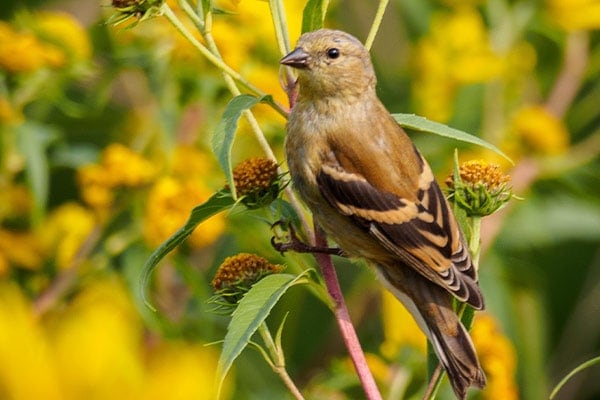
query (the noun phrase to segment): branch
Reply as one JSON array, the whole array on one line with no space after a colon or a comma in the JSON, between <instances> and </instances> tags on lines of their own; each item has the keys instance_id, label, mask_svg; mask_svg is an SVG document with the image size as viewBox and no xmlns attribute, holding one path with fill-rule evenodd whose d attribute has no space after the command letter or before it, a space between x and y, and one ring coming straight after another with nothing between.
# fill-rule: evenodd
<instances>
[{"instance_id":1,"label":"branch","mask_svg":"<svg viewBox=\"0 0 600 400\"><path fill-rule=\"evenodd\" d=\"M337 277L337 275L329 254L317 253L314 255L321 269L328 291L334 302L334 307L333 311L341 334L354 366L364 391L368 400L381 400L382 398L366 361L365 356L350 318ZM315 225L315 246L327 247L327 241L325 236L321 229Z\"/></svg>"}]
</instances>

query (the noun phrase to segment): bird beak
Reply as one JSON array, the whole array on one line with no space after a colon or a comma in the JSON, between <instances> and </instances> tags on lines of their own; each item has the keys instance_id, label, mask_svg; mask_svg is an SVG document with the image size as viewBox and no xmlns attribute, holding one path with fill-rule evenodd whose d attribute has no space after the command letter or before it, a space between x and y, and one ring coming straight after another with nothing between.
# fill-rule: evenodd
<instances>
[{"instance_id":1,"label":"bird beak","mask_svg":"<svg viewBox=\"0 0 600 400\"><path fill-rule=\"evenodd\" d=\"M309 54L305 51L302 48L298 47L280 60L280 63L294 68L301 69L308 69Z\"/></svg>"}]
</instances>

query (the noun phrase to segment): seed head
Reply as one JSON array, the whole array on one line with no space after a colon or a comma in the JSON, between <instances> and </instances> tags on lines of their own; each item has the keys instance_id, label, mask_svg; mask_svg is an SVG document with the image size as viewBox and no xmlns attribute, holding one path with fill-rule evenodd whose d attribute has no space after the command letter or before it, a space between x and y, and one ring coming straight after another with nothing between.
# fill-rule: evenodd
<instances>
[{"instance_id":1,"label":"seed head","mask_svg":"<svg viewBox=\"0 0 600 400\"><path fill-rule=\"evenodd\" d=\"M233 170L233 178L236 191L243 204L252 209L260 208L269 204L277 197L282 187L280 176L277 170L277 164L270 159L262 158L249 158L237 165Z\"/></svg>"},{"instance_id":2,"label":"seed head","mask_svg":"<svg viewBox=\"0 0 600 400\"><path fill-rule=\"evenodd\" d=\"M279 273L283 267L277 264L272 264L266 259L257 255L246 253L240 253L238 255L226 258L219 267L211 283L217 294L230 303L237 303L250 288L255 283L264 277L271 274Z\"/></svg>"}]
</instances>

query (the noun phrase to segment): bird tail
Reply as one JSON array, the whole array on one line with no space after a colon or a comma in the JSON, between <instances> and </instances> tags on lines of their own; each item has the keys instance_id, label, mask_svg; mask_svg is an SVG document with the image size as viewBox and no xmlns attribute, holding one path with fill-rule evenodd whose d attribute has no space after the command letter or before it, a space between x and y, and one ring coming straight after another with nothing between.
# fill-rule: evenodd
<instances>
[{"instance_id":1,"label":"bird tail","mask_svg":"<svg viewBox=\"0 0 600 400\"><path fill-rule=\"evenodd\" d=\"M411 313L432 344L438 358L449 376L449 380L456 395L460 399L464 399L468 388L472 386L483 388L486 383L485 375L479 363L475 349L470 336L453 309L452 304L452 297L446 290L431 282L417 273L405 269L400 275L397 268L393 270L379 267L378 270L386 287L398 298ZM390 274L390 270L396 272Z\"/></svg>"},{"instance_id":2,"label":"bird tail","mask_svg":"<svg viewBox=\"0 0 600 400\"><path fill-rule=\"evenodd\" d=\"M478 361L477 355L470 337L465 328L451 309L430 304L429 316L425 318L430 333L429 338L438 358L446 371L453 389L459 399L464 399L468 388L472 386L483 388L486 383L486 377Z\"/></svg>"}]
</instances>

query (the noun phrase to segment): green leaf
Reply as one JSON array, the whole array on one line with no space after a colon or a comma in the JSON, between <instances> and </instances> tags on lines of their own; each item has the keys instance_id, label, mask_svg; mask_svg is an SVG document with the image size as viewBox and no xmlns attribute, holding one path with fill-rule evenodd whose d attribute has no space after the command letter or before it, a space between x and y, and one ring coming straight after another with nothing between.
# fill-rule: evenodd
<instances>
[{"instance_id":1,"label":"green leaf","mask_svg":"<svg viewBox=\"0 0 600 400\"><path fill-rule=\"evenodd\" d=\"M213 153L216 155L219 163L226 176L226 178L234 198L236 198L235 187L233 180L231 161L231 152L239 119L243 111L244 111L260 102L269 101L269 96L257 97L247 94L243 94L233 98L227 105L225 110L215 130L211 136L211 145Z\"/></svg>"},{"instance_id":2,"label":"green leaf","mask_svg":"<svg viewBox=\"0 0 600 400\"><path fill-rule=\"evenodd\" d=\"M509 161L514 164L512 160L502 151L492 144L487 142L480 138L459 130L437 122L431 121L423 117L412 114L392 114L392 115L399 125L405 128L417 131L431 133L461 141L478 145L493 151L505 158Z\"/></svg>"},{"instance_id":3,"label":"green leaf","mask_svg":"<svg viewBox=\"0 0 600 400\"><path fill-rule=\"evenodd\" d=\"M155 250L146 261L140 275L140 281L141 295L144 302L151 310L156 311L147 298L146 293L148 282L154 270L160 261L171 251L179 245L192 234L194 230L201 222L218 213L233 206L235 202L228 191L223 189L212 196L204 203L194 208L185 224Z\"/></svg>"},{"instance_id":4,"label":"green leaf","mask_svg":"<svg viewBox=\"0 0 600 400\"><path fill-rule=\"evenodd\" d=\"M46 150L53 140L58 136L56 131L46 126L34 123L28 122L17 127L18 146L26 161L25 165L27 181L33 195L34 200L33 217L34 221L39 222L43 216L47 201L49 184L49 173L48 160L46 154Z\"/></svg>"},{"instance_id":5,"label":"green leaf","mask_svg":"<svg viewBox=\"0 0 600 400\"><path fill-rule=\"evenodd\" d=\"M302 29L302 33L313 31L321 28L324 26L324 22L328 7L329 3L329 0L308 0L304 8L303 12Z\"/></svg>"},{"instance_id":6,"label":"green leaf","mask_svg":"<svg viewBox=\"0 0 600 400\"><path fill-rule=\"evenodd\" d=\"M276 274L267 276L255 284L244 296L233 313L223 345L223 349L218 363L219 385L220 386L236 358L240 355L243 350L249 343L251 338L258 328L265 320L275 305L286 291L292 286L301 282L305 274L301 274L297 276L289 274Z\"/></svg>"}]
</instances>

